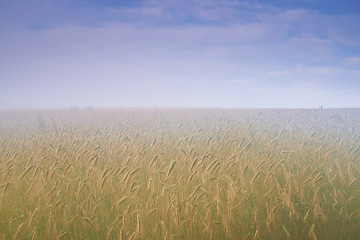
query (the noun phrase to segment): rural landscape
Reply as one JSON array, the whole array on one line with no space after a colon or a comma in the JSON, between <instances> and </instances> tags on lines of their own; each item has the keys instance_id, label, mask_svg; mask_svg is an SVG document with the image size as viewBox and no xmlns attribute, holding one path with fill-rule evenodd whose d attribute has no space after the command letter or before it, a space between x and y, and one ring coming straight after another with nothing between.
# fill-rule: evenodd
<instances>
[{"instance_id":1,"label":"rural landscape","mask_svg":"<svg viewBox=\"0 0 360 240\"><path fill-rule=\"evenodd\" d=\"M0 239L342 239L357 239L360 233L360 111L356 109L207 109L125 108L121 109L85 109L1 111L0 119Z\"/></svg>"}]
</instances>

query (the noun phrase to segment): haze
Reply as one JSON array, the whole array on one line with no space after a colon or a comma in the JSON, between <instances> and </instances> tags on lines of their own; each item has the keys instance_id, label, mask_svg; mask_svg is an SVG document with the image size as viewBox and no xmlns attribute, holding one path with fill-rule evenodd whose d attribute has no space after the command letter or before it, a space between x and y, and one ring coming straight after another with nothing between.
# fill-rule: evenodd
<instances>
[{"instance_id":1,"label":"haze","mask_svg":"<svg viewBox=\"0 0 360 240\"><path fill-rule=\"evenodd\" d=\"M143 107L156 105L160 107L200 107L277 108L360 107L360 7L356 1L322 0L287 1L283 0L262 1L210 0L167 0L106 1L96 0L83 1L59 0L0 0L0 108L52 108L91 105L95 107Z\"/></svg>"}]
</instances>

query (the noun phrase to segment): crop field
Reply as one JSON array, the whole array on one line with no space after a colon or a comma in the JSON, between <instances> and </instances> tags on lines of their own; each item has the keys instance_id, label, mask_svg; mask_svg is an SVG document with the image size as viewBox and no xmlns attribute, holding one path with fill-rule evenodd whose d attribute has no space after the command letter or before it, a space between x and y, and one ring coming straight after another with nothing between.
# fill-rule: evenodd
<instances>
[{"instance_id":1,"label":"crop field","mask_svg":"<svg viewBox=\"0 0 360 240\"><path fill-rule=\"evenodd\" d=\"M0 239L337 239L359 239L360 233L360 109L176 109L154 108L123 109L52 110L30 111L0 111Z\"/></svg>"}]
</instances>

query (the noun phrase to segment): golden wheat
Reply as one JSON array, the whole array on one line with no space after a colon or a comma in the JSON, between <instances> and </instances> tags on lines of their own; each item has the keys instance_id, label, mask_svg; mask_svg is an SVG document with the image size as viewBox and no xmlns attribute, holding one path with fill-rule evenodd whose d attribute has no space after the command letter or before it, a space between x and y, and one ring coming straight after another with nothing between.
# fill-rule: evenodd
<instances>
[{"instance_id":1,"label":"golden wheat","mask_svg":"<svg viewBox=\"0 0 360 240\"><path fill-rule=\"evenodd\" d=\"M6 239L219 239L355 239L359 236L360 214L360 171L359 130L360 114L358 110L264 110L260 116L256 110L177 109L157 110L156 114L150 109L126 109L120 112L113 110L98 110L91 112L44 111L40 113L43 122L50 122L39 129L36 123L36 112L1 113L0 134L3 138L0 144L0 237ZM341 114L342 122L330 117L334 114Z\"/></svg>"}]
</instances>

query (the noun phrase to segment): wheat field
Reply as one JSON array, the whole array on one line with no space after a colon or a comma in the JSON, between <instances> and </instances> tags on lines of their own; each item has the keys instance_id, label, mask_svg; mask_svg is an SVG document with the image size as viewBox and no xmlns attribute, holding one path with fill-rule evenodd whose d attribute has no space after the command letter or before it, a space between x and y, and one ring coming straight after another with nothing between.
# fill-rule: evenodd
<instances>
[{"instance_id":1,"label":"wheat field","mask_svg":"<svg viewBox=\"0 0 360 240\"><path fill-rule=\"evenodd\" d=\"M360 109L205 109L125 108L121 109L67 110L42 110L38 112L30 110L0 112L0 239L345 239L359 239L360 229Z\"/></svg>"}]
</instances>

